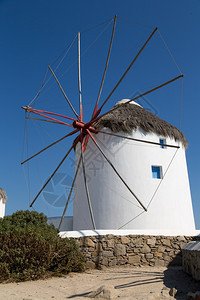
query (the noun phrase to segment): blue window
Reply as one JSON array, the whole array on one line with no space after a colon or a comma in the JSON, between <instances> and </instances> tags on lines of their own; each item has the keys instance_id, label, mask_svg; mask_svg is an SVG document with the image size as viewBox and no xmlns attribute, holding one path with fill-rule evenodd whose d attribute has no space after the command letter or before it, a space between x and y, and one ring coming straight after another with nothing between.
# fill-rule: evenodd
<instances>
[{"instance_id":1,"label":"blue window","mask_svg":"<svg viewBox=\"0 0 200 300\"><path fill-rule=\"evenodd\" d=\"M161 179L162 177L162 167L160 166L152 166L152 177L157 179Z\"/></svg>"},{"instance_id":2,"label":"blue window","mask_svg":"<svg viewBox=\"0 0 200 300\"><path fill-rule=\"evenodd\" d=\"M160 148L165 149L167 147L163 145L166 144L166 139L159 139L159 141L160 145L161 143Z\"/></svg>"}]
</instances>

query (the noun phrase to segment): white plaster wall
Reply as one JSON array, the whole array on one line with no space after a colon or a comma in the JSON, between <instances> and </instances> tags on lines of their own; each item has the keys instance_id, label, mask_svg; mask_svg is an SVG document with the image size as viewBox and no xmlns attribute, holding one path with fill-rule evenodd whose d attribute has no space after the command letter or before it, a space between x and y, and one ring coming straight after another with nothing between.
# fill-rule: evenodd
<instances>
[{"instance_id":1,"label":"white plaster wall","mask_svg":"<svg viewBox=\"0 0 200 300\"><path fill-rule=\"evenodd\" d=\"M69 231L73 230L73 217L71 216L68 216L64 217L60 230L61 231L67 231L65 230ZM53 224L56 228L58 228L61 220L61 216L59 217L50 217L47 219L47 223L49 224Z\"/></svg>"},{"instance_id":2,"label":"white plaster wall","mask_svg":"<svg viewBox=\"0 0 200 300\"><path fill-rule=\"evenodd\" d=\"M98 134L94 136L107 156L130 187L143 204L149 209L146 213L117 176L90 139L85 154L85 158L87 178L95 221L97 229L128 229L173 230L190 231L195 229L191 198L185 154L185 150L180 143L180 149L170 148L163 149L159 146L132 141L103 134ZM74 207L73 230L93 229L89 212L82 173L81 167L76 182L76 192L74 196ZM140 129L128 136L140 139L158 142L160 137L152 133L145 133ZM162 166L164 176L164 180L152 178L151 165L159 166ZM78 161L80 153L80 145L76 146L76 161ZM167 144L178 145L173 139L167 138ZM104 128L105 132L110 129Z\"/></svg>"},{"instance_id":3,"label":"white plaster wall","mask_svg":"<svg viewBox=\"0 0 200 300\"><path fill-rule=\"evenodd\" d=\"M5 215L5 205L2 201L2 199L0 199L0 218L3 218Z\"/></svg>"}]
</instances>

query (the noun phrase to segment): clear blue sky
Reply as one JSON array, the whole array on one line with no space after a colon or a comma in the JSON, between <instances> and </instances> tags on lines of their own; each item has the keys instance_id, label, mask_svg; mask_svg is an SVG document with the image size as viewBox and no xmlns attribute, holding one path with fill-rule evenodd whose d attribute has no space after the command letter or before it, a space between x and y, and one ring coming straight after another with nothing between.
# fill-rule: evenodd
<instances>
[{"instance_id":1,"label":"clear blue sky","mask_svg":"<svg viewBox=\"0 0 200 300\"><path fill-rule=\"evenodd\" d=\"M135 43L135 50L150 33L154 27L158 27L173 55L184 76L183 89L182 130L188 140L187 158L193 204L197 227L200 228L200 193L199 174L200 160L199 155L200 141L198 140L200 124L199 112L200 108L199 74L200 66L200 41L199 37L200 27L200 1L196 0L189 1L185 0L168 1L162 0L141 0L137 1L127 0L100 0L49 1L40 0L28 1L0 0L0 62L1 70L0 79L1 111L0 125L1 133L1 168L0 186L6 190L8 197L6 209L6 214L10 214L19 209L27 209L29 203L23 170L20 164L22 159L24 130L24 113L20 107L28 104L38 91L48 66L52 63L75 36L78 31L82 31L111 18L116 14L122 18L148 25L150 29L120 20L116 30L120 37L118 41L120 46L113 48L114 54L113 64L108 75L109 81L105 85L105 89L102 97L104 98L112 87L123 70L130 60L130 46ZM173 77L179 75L168 54L157 35L141 56L131 74L133 80L128 79L111 100L111 106L118 100L133 95L139 91L144 91L149 88ZM179 120L180 83L162 92L147 97L148 102L152 104L159 116L178 127ZM94 55L95 51L92 47L82 60L83 96L87 109L85 113L86 119L97 90L98 84L94 81L96 73L100 74L102 64L98 57ZM77 85L75 74L73 70L70 78L66 79L66 91L72 101L77 102ZM103 37L108 40L111 26L96 46L105 61ZM86 33L83 35L82 48L86 48L95 37L89 32L87 38ZM40 147L40 140L35 138L33 142L36 149ZM58 91L54 90L53 98L61 96ZM127 48L128 54L120 58L121 53L125 53L123 48ZM74 61L74 57L70 56L69 61L65 61L66 65ZM94 34L100 33L104 27L99 27ZM66 151L61 149L60 159ZM36 193L36 184L32 191ZM74 171L67 170L69 175ZM48 213L53 215L56 211ZM37 208L42 210L42 205ZM125 23L131 27L125 27ZM63 101L61 105L66 105Z\"/></svg>"}]
</instances>

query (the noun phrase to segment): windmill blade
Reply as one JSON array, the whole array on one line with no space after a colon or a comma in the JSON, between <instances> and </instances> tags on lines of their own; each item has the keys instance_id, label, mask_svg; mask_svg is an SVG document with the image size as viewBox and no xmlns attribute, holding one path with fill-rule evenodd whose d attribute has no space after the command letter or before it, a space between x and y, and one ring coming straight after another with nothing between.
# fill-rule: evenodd
<instances>
[{"instance_id":1,"label":"windmill blade","mask_svg":"<svg viewBox=\"0 0 200 300\"><path fill-rule=\"evenodd\" d=\"M80 130L77 129L68 134L56 141L46 147L35 154L27 159L25 161L21 162L21 166L22 165L27 162L34 158L35 157L51 147L63 140L68 137L74 134Z\"/></svg>"},{"instance_id":2,"label":"windmill blade","mask_svg":"<svg viewBox=\"0 0 200 300\"><path fill-rule=\"evenodd\" d=\"M96 117L98 116L101 111L103 107L107 102L119 85L125 77L135 62L146 46L153 36L157 30L158 28L156 27L151 34L144 44L135 57L132 61L131 63L126 70L116 85L105 100L98 110L95 116Z\"/></svg>"},{"instance_id":3,"label":"windmill blade","mask_svg":"<svg viewBox=\"0 0 200 300\"><path fill-rule=\"evenodd\" d=\"M29 113L34 112L43 113L52 115L57 116L64 118L65 118L72 121L76 121L77 120L71 117L66 116L61 114L56 113L47 111L34 108L33 108L29 106L25 106L27 107L22 106L21 108L25 110L27 112L31 112Z\"/></svg>"},{"instance_id":4,"label":"windmill blade","mask_svg":"<svg viewBox=\"0 0 200 300\"><path fill-rule=\"evenodd\" d=\"M68 194L68 198L63 212L58 228L58 230L60 230L62 223L64 219L65 214L68 207L71 196L76 180L80 166L81 160L81 156L80 156L78 164L76 170L74 178L72 184L69 195Z\"/></svg>"},{"instance_id":5,"label":"windmill blade","mask_svg":"<svg viewBox=\"0 0 200 300\"><path fill-rule=\"evenodd\" d=\"M142 95L139 95L128 101L125 103L129 103L129 102L137 100L137 99L146 95L152 92L165 86L175 81L180 78L184 77L184 75L182 74L178 76L158 86L146 92L141 94Z\"/></svg>"},{"instance_id":6,"label":"windmill blade","mask_svg":"<svg viewBox=\"0 0 200 300\"><path fill-rule=\"evenodd\" d=\"M50 117L42 113L36 111L30 108L27 107L23 108L25 107L21 107L30 113L33 113L46 118L52 120L61 124L64 125L68 126L73 127L73 125L66 123L55 118Z\"/></svg>"},{"instance_id":7,"label":"windmill blade","mask_svg":"<svg viewBox=\"0 0 200 300\"><path fill-rule=\"evenodd\" d=\"M86 192L87 199L90 213L92 223L94 231L95 229L96 231L96 227L93 213L91 202L88 186L87 181L85 167L83 154L82 147L81 148L81 157L83 172L84 183Z\"/></svg>"},{"instance_id":8,"label":"windmill blade","mask_svg":"<svg viewBox=\"0 0 200 300\"><path fill-rule=\"evenodd\" d=\"M65 125L59 122L47 120L38 118L26 117L25 118L27 119L39 121L47 122L61 125Z\"/></svg>"},{"instance_id":9,"label":"windmill blade","mask_svg":"<svg viewBox=\"0 0 200 300\"><path fill-rule=\"evenodd\" d=\"M110 43L109 49L108 53L105 67L103 77L101 83L101 84L98 95L94 110L93 115L94 116L97 110L98 105L101 94L103 87L104 82L107 70L109 62L111 50L113 42L114 35L116 24L116 20L117 16L115 16L114 19L113 27L112 32Z\"/></svg>"},{"instance_id":10,"label":"windmill blade","mask_svg":"<svg viewBox=\"0 0 200 300\"><path fill-rule=\"evenodd\" d=\"M79 99L80 115L80 120L83 121L83 114L82 99L81 83L81 75L80 60L80 32L78 32L78 79L79 95Z\"/></svg>"},{"instance_id":11,"label":"windmill blade","mask_svg":"<svg viewBox=\"0 0 200 300\"><path fill-rule=\"evenodd\" d=\"M49 65L48 69L49 68L57 83L60 89L69 105L72 110L78 119L80 119L79 115L78 115L72 105L63 89L55 74Z\"/></svg>"},{"instance_id":12,"label":"windmill blade","mask_svg":"<svg viewBox=\"0 0 200 300\"><path fill-rule=\"evenodd\" d=\"M34 199L30 205L31 208L32 206L39 196L44 189L56 173L67 157L71 151L76 145L79 141L80 139L81 138L77 139L68 151L59 164L49 178L42 187Z\"/></svg>"},{"instance_id":13,"label":"windmill blade","mask_svg":"<svg viewBox=\"0 0 200 300\"><path fill-rule=\"evenodd\" d=\"M177 80L180 78L184 77L184 75L182 74L158 86L156 86L156 87L145 92L130 100L125 103L124 103L120 105L125 105L130 102L134 101L140 98L157 90ZM102 118L102 117L115 110L118 109L118 106L114 106L111 110L105 113L94 119L93 119L87 123L88 127L94 123L95 122Z\"/></svg>"},{"instance_id":14,"label":"windmill blade","mask_svg":"<svg viewBox=\"0 0 200 300\"><path fill-rule=\"evenodd\" d=\"M96 141L93 136L88 129L87 131L91 138L94 143L99 150L102 154L106 160L109 164L120 179L126 187L135 198L143 209L146 211L147 211L147 209L139 199L134 193L122 177L116 169L112 163L108 158L101 148Z\"/></svg>"},{"instance_id":15,"label":"windmill blade","mask_svg":"<svg viewBox=\"0 0 200 300\"><path fill-rule=\"evenodd\" d=\"M165 144L163 144L156 142L149 141L138 139L125 136L113 133L107 132L100 130L96 129L96 133L97 132L113 136L126 139L129 140L131 140L139 142L146 143L150 144L157 145L165 147L178 148L180 148L180 146Z\"/></svg>"}]
</instances>

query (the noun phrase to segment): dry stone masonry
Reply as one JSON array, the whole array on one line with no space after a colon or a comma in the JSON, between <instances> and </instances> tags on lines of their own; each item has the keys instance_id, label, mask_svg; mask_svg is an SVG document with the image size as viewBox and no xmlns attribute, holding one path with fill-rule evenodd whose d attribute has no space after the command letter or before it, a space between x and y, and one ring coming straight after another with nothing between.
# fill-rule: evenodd
<instances>
[{"instance_id":1,"label":"dry stone masonry","mask_svg":"<svg viewBox=\"0 0 200 300\"><path fill-rule=\"evenodd\" d=\"M186 245L182 250L183 260L183 268L185 272L191 275L194 279L199 280L200 280L200 241L192 241ZM197 299L200 299L200 295L199 298Z\"/></svg>"},{"instance_id":2,"label":"dry stone masonry","mask_svg":"<svg viewBox=\"0 0 200 300\"><path fill-rule=\"evenodd\" d=\"M178 236L174 237L170 236L143 236L133 235L123 236L105 235L103 236L99 236L81 237L77 239L79 246L86 258L86 266L89 268L93 268L107 266L105 267L120 265L147 266L159 266L178 265L182 265L182 256L181 249L189 242L194 239L194 237Z\"/></svg>"}]
</instances>

